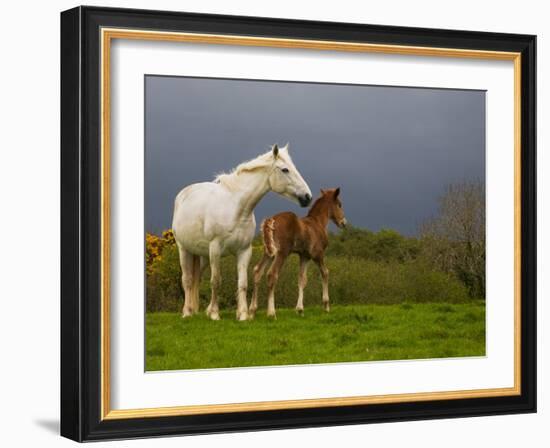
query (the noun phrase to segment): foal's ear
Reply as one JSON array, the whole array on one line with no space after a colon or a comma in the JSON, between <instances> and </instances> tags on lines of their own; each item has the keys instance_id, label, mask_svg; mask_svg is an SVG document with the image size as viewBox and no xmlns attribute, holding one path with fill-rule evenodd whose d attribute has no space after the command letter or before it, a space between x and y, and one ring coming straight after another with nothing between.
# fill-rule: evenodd
<instances>
[{"instance_id":1,"label":"foal's ear","mask_svg":"<svg viewBox=\"0 0 550 448\"><path fill-rule=\"evenodd\" d=\"M273 155L273 157L276 159L277 158L279 153L279 149L277 144L276 143L273 147L272 151Z\"/></svg>"},{"instance_id":2,"label":"foal's ear","mask_svg":"<svg viewBox=\"0 0 550 448\"><path fill-rule=\"evenodd\" d=\"M334 193L334 197L337 198L338 198L338 197L340 193L340 187L336 188L336 189Z\"/></svg>"}]
</instances>

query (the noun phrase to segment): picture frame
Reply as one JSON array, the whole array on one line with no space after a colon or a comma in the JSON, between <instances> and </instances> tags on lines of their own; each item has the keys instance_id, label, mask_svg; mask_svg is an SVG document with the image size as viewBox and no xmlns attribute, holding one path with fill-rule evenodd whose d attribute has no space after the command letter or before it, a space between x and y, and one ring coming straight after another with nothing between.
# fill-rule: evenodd
<instances>
[{"instance_id":1,"label":"picture frame","mask_svg":"<svg viewBox=\"0 0 550 448\"><path fill-rule=\"evenodd\" d=\"M536 36L526 35L355 24L92 7L78 7L61 13L61 435L79 441L321 426L536 412ZM110 290L114 280L110 267L111 243L118 237L109 231L113 204L110 197L111 173L111 44L116 40L182 42L203 45L251 47L259 52L267 48L314 51L452 58L459 60L485 60L508 61L513 64L514 81L509 93L514 99L514 143L514 223L514 259L513 386L467 390L331 397L321 396L307 399L259 401L121 409L111 408L111 311Z\"/></svg>"}]
</instances>

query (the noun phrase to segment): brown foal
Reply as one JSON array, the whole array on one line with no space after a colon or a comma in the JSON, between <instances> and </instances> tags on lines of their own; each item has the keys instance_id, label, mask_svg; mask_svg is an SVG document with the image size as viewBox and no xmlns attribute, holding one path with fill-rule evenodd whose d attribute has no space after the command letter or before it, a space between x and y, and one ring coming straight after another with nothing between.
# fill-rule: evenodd
<instances>
[{"instance_id":1,"label":"brown foal","mask_svg":"<svg viewBox=\"0 0 550 448\"><path fill-rule=\"evenodd\" d=\"M271 262L271 266L268 273L268 285L269 291L268 298L267 315L276 319L274 292L280 271L287 257L292 253L298 254L300 258L298 301L295 309L299 314L303 314L303 291L307 282L307 265L309 260L313 260L319 268L322 280L322 299L325 311L329 312L328 276L329 272L324 261L324 253L328 244L328 224L331 219L340 229L346 225L346 220L339 196L340 188L325 190L321 189L321 195L314 203L306 217L300 218L292 212L283 212L266 219L261 226L264 248L263 256L259 263L254 267L254 287L252 299L249 311L250 318L253 318L258 306L258 287L267 265Z\"/></svg>"}]
</instances>

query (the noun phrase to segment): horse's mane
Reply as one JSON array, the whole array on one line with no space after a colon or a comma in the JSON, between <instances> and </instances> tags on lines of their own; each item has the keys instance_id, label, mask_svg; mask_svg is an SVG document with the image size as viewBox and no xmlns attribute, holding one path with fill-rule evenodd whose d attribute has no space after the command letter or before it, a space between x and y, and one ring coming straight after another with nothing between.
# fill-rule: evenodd
<instances>
[{"instance_id":1,"label":"horse's mane","mask_svg":"<svg viewBox=\"0 0 550 448\"><path fill-rule=\"evenodd\" d=\"M215 176L214 181L223 185L230 189L235 189L238 185L238 176L243 173L248 172L252 172L258 169L264 168L271 165L273 161L272 154L272 150L260 155L253 159L241 163L228 173L220 173Z\"/></svg>"}]
</instances>

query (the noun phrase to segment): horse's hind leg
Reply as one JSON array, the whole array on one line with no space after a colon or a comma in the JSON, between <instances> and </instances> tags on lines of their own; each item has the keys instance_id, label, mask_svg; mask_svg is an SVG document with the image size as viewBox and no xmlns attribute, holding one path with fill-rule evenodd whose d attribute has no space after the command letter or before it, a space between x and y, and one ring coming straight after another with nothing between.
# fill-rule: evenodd
<instances>
[{"instance_id":1,"label":"horse's hind leg","mask_svg":"<svg viewBox=\"0 0 550 448\"><path fill-rule=\"evenodd\" d=\"M217 296L221 282L220 262L221 254L219 243L216 241L211 241L209 249L209 257L211 272L211 300L206 310L206 314L213 320L220 320Z\"/></svg>"},{"instance_id":2,"label":"horse's hind leg","mask_svg":"<svg viewBox=\"0 0 550 448\"><path fill-rule=\"evenodd\" d=\"M267 316L269 317L276 318L275 303L275 296L274 296L276 284L277 283L280 270L282 267L286 258L286 255L284 255L280 252L278 252L270 268L268 275L268 289L269 287L268 297Z\"/></svg>"},{"instance_id":3,"label":"horse's hind leg","mask_svg":"<svg viewBox=\"0 0 550 448\"><path fill-rule=\"evenodd\" d=\"M190 305L194 313L199 313L199 290L201 275L200 257L196 255L193 255L192 268L192 284L190 298Z\"/></svg>"},{"instance_id":4,"label":"horse's hind leg","mask_svg":"<svg viewBox=\"0 0 550 448\"><path fill-rule=\"evenodd\" d=\"M296 312L302 316L304 311L303 298L303 291L307 284L307 265L309 260L307 258L300 256L300 267L298 285L298 298L296 308Z\"/></svg>"},{"instance_id":5,"label":"horse's hind leg","mask_svg":"<svg viewBox=\"0 0 550 448\"><path fill-rule=\"evenodd\" d=\"M238 253L237 258L238 280L237 303L237 320L243 321L248 319L247 292L248 282L248 268L252 252L252 247L250 246Z\"/></svg>"},{"instance_id":6,"label":"horse's hind leg","mask_svg":"<svg viewBox=\"0 0 550 448\"><path fill-rule=\"evenodd\" d=\"M254 268L254 285L252 297L249 310L249 318L252 319L254 318L258 307L258 293L259 285L268 264L271 259L265 251L262 258L259 262Z\"/></svg>"},{"instance_id":7,"label":"horse's hind leg","mask_svg":"<svg viewBox=\"0 0 550 448\"><path fill-rule=\"evenodd\" d=\"M183 318L191 316L193 313L192 299L193 273L193 255L188 252L178 244L179 257L182 274L182 285L184 292L184 304L182 310L182 316Z\"/></svg>"}]
</instances>

